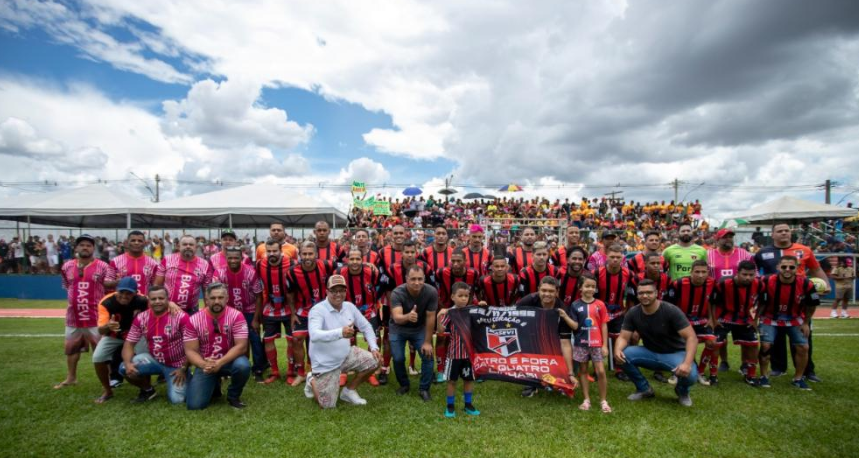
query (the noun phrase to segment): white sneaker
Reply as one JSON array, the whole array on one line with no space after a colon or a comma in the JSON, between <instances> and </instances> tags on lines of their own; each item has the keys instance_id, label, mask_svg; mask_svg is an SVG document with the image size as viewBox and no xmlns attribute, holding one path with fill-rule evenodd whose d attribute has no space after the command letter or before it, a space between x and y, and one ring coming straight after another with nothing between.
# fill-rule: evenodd
<instances>
[{"instance_id":1,"label":"white sneaker","mask_svg":"<svg viewBox=\"0 0 859 458\"><path fill-rule=\"evenodd\" d=\"M357 392L348 388L344 387L341 392L340 399L346 402L357 405L363 405L367 404L367 401L359 396Z\"/></svg>"},{"instance_id":2,"label":"white sneaker","mask_svg":"<svg viewBox=\"0 0 859 458\"><path fill-rule=\"evenodd\" d=\"M305 384L304 390L304 394L307 398L311 399L315 397L314 394L311 383L312 377L312 375L307 377Z\"/></svg>"},{"instance_id":3,"label":"white sneaker","mask_svg":"<svg viewBox=\"0 0 859 458\"><path fill-rule=\"evenodd\" d=\"M708 378L704 377L704 376L699 374L698 381L698 383L704 386L710 386L710 382Z\"/></svg>"},{"instance_id":4,"label":"white sneaker","mask_svg":"<svg viewBox=\"0 0 859 458\"><path fill-rule=\"evenodd\" d=\"M836 309L832 309L830 314L830 318L838 318L838 314Z\"/></svg>"},{"instance_id":5,"label":"white sneaker","mask_svg":"<svg viewBox=\"0 0 859 458\"><path fill-rule=\"evenodd\" d=\"M668 383L671 385L677 385L678 381L676 376L674 375L673 375L668 379Z\"/></svg>"},{"instance_id":6,"label":"white sneaker","mask_svg":"<svg viewBox=\"0 0 859 458\"><path fill-rule=\"evenodd\" d=\"M842 310L841 314L841 318L850 318L850 316L846 310Z\"/></svg>"},{"instance_id":7,"label":"white sneaker","mask_svg":"<svg viewBox=\"0 0 859 458\"><path fill-rule=\"evenodd\" d=\"M421 373L417 371L417 369L410 366L408 368L408 372L410 376L420 375L419 374Z\"/></svg>"}]
</instances>

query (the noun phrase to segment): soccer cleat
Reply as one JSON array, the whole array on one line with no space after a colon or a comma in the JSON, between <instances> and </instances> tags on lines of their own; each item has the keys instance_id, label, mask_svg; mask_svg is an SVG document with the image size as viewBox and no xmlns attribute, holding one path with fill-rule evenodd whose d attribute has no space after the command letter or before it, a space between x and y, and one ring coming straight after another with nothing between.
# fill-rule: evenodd
<instances>
[{"instance_id":1,"label":"soccer cleat","mask_svg":"<svg viewBox=\"0 0 859 458\"><path fill-rule=\"evenodd\" d=\"M310 379L305 384L304 390L304 394L306 398L311 399L315 397L315 395L313 391L313 387Z\"/></svg>"},{"instance_id":2,"label":"soccer cleat","mask_svg":"<svg viewBox=\"0 0 859 458\"><path fill-rule=\"evenodd\" d=\"M419 392L419 396L424 402L428 402L431 400L431 396L429 391L427 390L420 390Z\"/></svg>"},{"instance_id":3,"label":"soccer cleat","mask_svg":"<svg viewBox=\"0 0 859 458\"><path fill-rule=\"evenodd\" d=\"M692 400L689 394L684 394L686 395L678 395L678 401L682 406L686 407L690 407L693 405Z\"/></svg>"},{"instance_id":4,"label":"soccer cleat","mask_svg":"<svg viewBox=\"0 0 859 458\"><path fill-rule=\"evenodd\" d=\"M792 385L797 388L801 390L807 391L811 391L812 390L808 385L803 378L799 378L801 379L796 379L791 382Z\"/></svg>"},{"instance_id":5,"label":"soccer cleat","mask_svg":"<svg viewBox=\"0 0 859 458\"><path fill-rule=\"evenodd\" d=\"M401 396L406 394L409 393L410 389L411 388L407 386L403 386L398 389L397 388L396 394Z\"/></svg>"},{"instance_id":6,"label":"soccer cleat","mask_svg":"<svg viewBox=\"0 0 859 458\"><path fill-rule=\"evenodd\" d=\"M537 388L533 386L527 386L522 389L521 396L524 397L528 398L532 397L536 394Z\"/></svg>"},{"instance_id":7,"label":"soccer cleat","mask_svg":"<svg viewBox=\"0 0 859 458\"><path fill-rule=\"evenodd\" d=\"M442 383L446 381L445 374L440 372L436 374L435 383Z\"/></svg>"},{"instance_id":8,"label":"soccer cleat","mask_svg":"<svg viewBox=\"0 0 859 458\"><path fill-rule=\"evenodd\" d=\"M654 391L650 386L646 391L636 392L628 396L627 399L631 401L639 401L648 398L652 398L656 395Z\"/></svg>"},{"instance_id":9,"label":"soccer cleat","mask_svg":"<svg viewBox=\"0 0 859 458\"><path fill-rule=\"evenodd\" d=\"M410 366L408 368L408 373L410 376L414 376L419 374L419 373L414 367Z\"/></svg>"},{"instance_id":10,"label":"soccer cleat","mask_svg":"<svg viewBox=\"0 0 859 458\"><path fill-rule=\"evenodd\" d=\"M668 379L668 383L671 385L672 385L676 386L677 382L677 377L674 375L673 375Z\"/></svg>"},{"instance_id":11,"label":"soccer cleat","mask_svg":"<svg viewBox=\"0 0 859 458\"><path fill-rule=\"evenodd\" d=\"M847 311L848 310L842 310L841 314L841 318L847 319L851 317L850 316Z\"/></svg>"},{"instance_id":12,"label":"soccer cleat","mask_svg":"<svg viewBox=\"0 0 859 458\"><path fill-rule=\"evenodd\" d=\"M367 401L359 396L357 392L348 388L343 388L345 389L341 390L340 399L346 402L357 405L363 405L367 404Z\"/></svg>"},{"instance_id":13,"label":"soccer cleat","mask_svg":"<svg viewBox=\"0 0 859 458\"><path fill-rule=\"evenodd\" d=\"M472 404L470 405L465 405L465 409L466 414L474 416L478 416L480 415L480 411Z\"/></svg>"},{"instance_id":14,"label":"soccer cleat","mask_svg":"<svg viewBox=\"0 0 859 458\"><path fill-rule=\"evenodd\" d=\"M376 387L380 385L380 383L378 379L377 379L375 375L371 375L368 379L368 383L372 386Z\"/></svg>"},{"instance_id":15,"label":"soccer cleat","mask_svg":"<svg viewBox=\"0 0 859 458\"><path fill-rule=\"evenodd\" d=\"M718 372L726 372L730 370L730 366L728 362L726 361L721 361L718 368Z\"/></svg>"},{"instance_id":16,"label":"soccer cleat","mask_svg":"<svg viewBox=\"0 0 859 458\"><path fill-rule=\"evenodd\" d=\"M811 382L818 383L822 382L822 381L816 374L812 373L805 377L806 380Z\"/></svg>"},{"instance_id":17,"label":"soccer cleat","mask_svg":"<svg viewBox=\"0 0 859 458\"><path fill-rule=\"evenodd\" d=\"M711 385L709 380L704 376L699 374L698 379L698 383L704 386L709 386Z\"/></svg>"},{"instance_id":18,"label":"soccer cleat","mask_svg":"<svg viewBox=\"0 0 859 458\"><path fill-rule=\"evenodd\" d=\"M295 379L295 376L291 375L287 375L285 381L286 384L288 385L292 385Z\"/></svg>"},{"instance_id":19,"label":"soccer cleat","mask_svg":"<svg viewBox=\"0 0 859 458\"><path fill-rule=\"evenodd\" d=\"M830 314L830 318L838 318L838 313L836 309L832 309Z\"/></svg>"},{"instance_id":20,"label":"soccer cleat","mask_svg":"<svg viewBox=\"0 0 859 458\"><path fill-rule=\"evenodd\" d=\"M157 393L153 387L148 390L140 390L139 394L136 398L131 401L134 403L144 403L157 397Z\"/></svg>"},{"instance_id":21,"label":"soccer cleat","mask_svg":"<svg viewBox=\"0 0 859 458\"><path fill-rule=\"evenodd\" d=\"M760 385L758 380L754 378L745 375L744 379L745 383L753 387L759 387Z\"/></svg>"},{"instance_id":22,"label":"soccer cleat","mask_svg":"<svg viewBox=\"0 0 859 458\"><path fill-rule=\"evenodd\" d=\"M744 362L744 363L741 364L739 371L738 371L740 375L745 376L747 375L748 364Z\"/></svg>"},{"instance_id":23,"label":"soccer cleat","mask_svg":"<svg viewBox=\"0 0 859 458\"><path fill-rule=\"evenodd\" d=\"M109 385L112 390L121 386L123 382L122 380L112 379L109 381Z\"/></svg>"},{"instance_id":24,"label":"soccer cleat","mask_svg":"<svg viewBox=\"0 0 859 458\"><path fill-rule=\"evenodd\" d=\"M776 370L772 370L769 375L769 377L779 377L785 374L785 372L780 371Z\"/></svg>"},{"instance_id":25,"label":"soccer cleat","mask_svg":"<svg viewBox=\"0 0 859 458\"><path fill-rule=\"evenodd\" d=\"M449 405L445 408L444 415L447 418L454 418L457 416L456 415L454 407Z\"/></svg>"},{"instance_id":26,"label":"soccer cleat","mask_svg":"<svg viewBox=\"0 0 859 458\"><path fill-rule=\"evenodd\" d=\"M236 398L228 398L227 400L229 405L234 408L237 409L243 409L247 406L240 399Z\"/></svg>"},{"instance_id":27,"label":"soccer cleat","mask_svg":"<svg viewBox=\"0 0 859 458\"><path fill-rule=\"evenodd\" d=\"M765 388L771 388L772 386L768 377L766 376L761 376L758 383L760 387Z\"/></svg>"},{"instance_id":28,"label":"soccer cleat","mask_svg":"<svg viewBox=\"0 0 859 458\"><path fill-rule=\"evenodd\" d=\"M388 381L388 374L385 372L381 372L378 377L378 384L381 385L387 385Z\"/></svg>"},{"instance_id":29,"label":"soccer cleat","mask_svg":"<svg viewBox=\"0 0 859 458\"><path fill-rule=\"evenodd\" d=\"M256 373L255 372L254 377L255 382L260 384L264 383L265 380L262 374L260 373Z\"/></svg>"},{"instance_id":30,"label":"soccer cleat","mask_svg":"<svg viewBox=\"0 0 859 458\"><path fill-rule=\"evenodd\" d=\"M709 380L710 386L714 386L718 385L719 381L717 376L711 375L709 378Z\"/></svg>"},{"instance_id":31,"label":"soccer cleat","mask_svg":"<svg viewBox=\"0 0 859 458\"><path fill-rule=\"evenodd\" d=\"M661 371L655 371L653 374L653 378L657 381L661 383L668 383L668 380Z\"/></svg>"},{"instance_id":32,"label":"soccer cleat","mask_svg":"<svg viewBox=\"0 0 859 458\"><path fill-rule=\"evenodd\" d=\"M631 381L629 377L626 373L621 371L622 372L616 372L615 375L618 380L625 382L629 382Z\"/></svg>"}]
</instances>

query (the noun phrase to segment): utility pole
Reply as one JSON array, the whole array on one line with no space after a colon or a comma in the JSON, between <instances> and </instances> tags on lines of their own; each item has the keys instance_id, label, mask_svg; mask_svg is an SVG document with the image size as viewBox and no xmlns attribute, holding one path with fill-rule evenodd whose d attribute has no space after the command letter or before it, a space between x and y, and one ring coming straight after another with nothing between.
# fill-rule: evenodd
<instances>
[{"instance_id":1,"label":"utility pole","mask_svg":"<svg viewBox=\"0 0 859 458\"><path fill-rule=\"evenodd\" d=\"M830 179L825 180L825 203L830 205L831 201L831 191L832 183Z\"/></svg>"},{"instance_id":2,"label":"utility pole","mask_svg":"<svg viewBox=\"0 0 859 458\"><path fill-rule=\"evenodd\" d=\"M156 174L155 179L155 202L158 203L160 199L160 195L159 194L160 190L159 188L160 182L160 178L159 174Z\"/></svg>"},{"instance_id":3,"label":"utility pole","mask_svg":"<svg viewBox=\"0 0 859 458\"><path fill-rule=\"evenodd\" d=\"M613 192L605 193L604 196L610 196L609 198L612 203L613 204L614 204L616 200L620 200L622 199L617 199L615 196L624 192L622 191L611 191Z\"/></svg>"},{"instance_id":4,"label":"utility pole","mask_svg":"<svg viewBox=\"0 0 859 458\"><path fill-rule=\"evenodd\" d=\"M675 205L678 201L678 194L680 181L676 178L675 179L672 183L672 185L674 189L674 199Z\"/></svg>"}]
</instances>

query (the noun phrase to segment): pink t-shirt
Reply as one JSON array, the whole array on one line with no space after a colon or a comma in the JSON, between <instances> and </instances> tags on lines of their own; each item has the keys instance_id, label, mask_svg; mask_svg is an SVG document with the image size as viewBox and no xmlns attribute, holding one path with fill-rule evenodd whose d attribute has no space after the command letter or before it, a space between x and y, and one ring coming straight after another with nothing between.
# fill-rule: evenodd
<instances>
[{"instance_id":1,"label":"pink t-shirt","mask_svg":"<svg viewBox=\"0 0 859 458\"><path fill-rule=\"evenodd\" d=\"M186 361L184 349L184 332L190 325L189 316L183 312L173 315L167 311L161 316L157 316L149 309L137 315L134 320L126 338L126 342L138 343L144 335L146 337L149 353L159 362L167 366L176 368L184 365Z\"/></svg>"},{"instance_id":2,"label":"pink t-shirt","mask_svg":"<svg viewBox=\"0 0 859 458\"><path fill-rule=\"evenodd\" d=\"M77 260L73 259L63 264L61 271L62 287L67 290L68 304L66 316L66 326L75 327L96 327L98 320L98 305L105 294L105 281L115 281L115 272L108 264L100 260L96 259L85 267L79 269Z\"/></svg>"},{"instance_id":3,"label":"pink t-shirt","mask_svg":"<svg viewBox=\"0 0 859 458\"><path fill-rule=\"evenodd\" d=\"M183 260L180 253L175 253L163 258L156 271L156 277L164 277L170 300L178 305L189 314L194 314L198 309L199 298L201 289L212 281L213 270L211 264L204 259L196 256L190 261Z\"/></svg>"},{"instance_id":4,"label":"pink t-shirt","mask_svg":"<svg viewBox=\"0 0 859 458\"><path fill-rule=\"evenodd\" d=\"M218 281L226 285L228 290L228 305L238 310L243 313L254 313L256 308L256 297L264 291L262 284L254 268L243 263L240 268L239 272L234 273L227 267L221 268L216 270L213 278Z\"/></svg>"},{"instance_id":5,"label":"pink t-shirt","mask_svg":"<svg viewBox=\"0 0 859 458\"><path fill-rule=\"evenodd\" d=\"M207 308L190 317L190 325L184 329L184 342L197 340L200 346L199 353L204 358L220 359L235 345L235 339L247 339L248 335L247 323L242 314L234 308L226 307L218 318L212 316Z\"/></svg>"},{"instance_id":6,"label":"pink t-shirt","mask_svg":"<svg viewBox=\"0 0 859 458\"><path fill-rule=\"evenodd\" d=\"M754 256L744 249L735 247L730 254L724 255L717 249L709 249L707 253L707 260L709 268L709 275L713 280L717 281L723 277L733 277L737 272L739 263L748 260L753 261Z\"/></svg>"},{"instance_id":7,"label":"pink t-shirt","mask_svg":"<svg viewBox=\"0 0 859 458\"><path fill-rule=\"evenodd\" d=\"M227 263L225 255L223 252L218 252L210 257L210 261L215 271L216 271L222 268L227 268ZM247 255L242 254L242 263L247 265L253 267L253 263Z\"/></svg>"},{"instance_id":8,"label":"pink t-shirt","mask_svg":"<svg viewBox=\"0 0 859 458\"><path fill-rule=\"evenodd\" d=\"M149 287L153 282L157 268L159 264L154 258L145 255L135 258L128 253L124 253L110 261L110 266L116 271L116 279L119 279L130 276L136 280L138 285L138 292L142 295L146 295Z\"/></svg>"}]
</instances>

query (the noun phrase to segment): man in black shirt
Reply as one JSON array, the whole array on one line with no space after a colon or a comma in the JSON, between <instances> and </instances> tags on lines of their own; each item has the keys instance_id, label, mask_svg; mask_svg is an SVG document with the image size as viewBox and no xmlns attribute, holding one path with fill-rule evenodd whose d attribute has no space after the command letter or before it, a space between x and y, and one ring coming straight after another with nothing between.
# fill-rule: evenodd
<instances>
[{"instance_id":1,"label":"man in black shirt","mask_svg":"<svg viewBox=\"0 0 859 458\"><path fill-rule=\"evenodd\" d=\"M640 304L629 310L624 317L621 333L614 348L615 358L623 364L622 368L635 385L637 391L627 398L634 401L656 396L654 392L638 367L645 367L649 369L671 371L679 379L675 389L681 405L689 407L693 404L688 391L698 378L694 360L698 341L695 333L684 313L676 306L658 299L656 285L652 280L644 279L638 284L637 296ZM644 342L644 346L627 346L632 337L633 332L637 332Z\"/></svg>"},{"instance_id":2,"label":"man in black shirt","mask_svg":"<svg viewBox=\"0 0 859 458\"><path fill-rule=\"evenodd\" d=\"M410 383L405 366L405 346L407 342L420 351L422 360L420 373L419 395L425 401L431 400L429 391L433 373L433 354L432 337L435 331L436 313L438 306L438 292L434 287L426 284L423 266L414 264L407 271L406 283L395 288L391 294L390 342L392 351L394 371L400 387L397 391L398 396L410 392Z\"/></svg>"}]
</instances>

